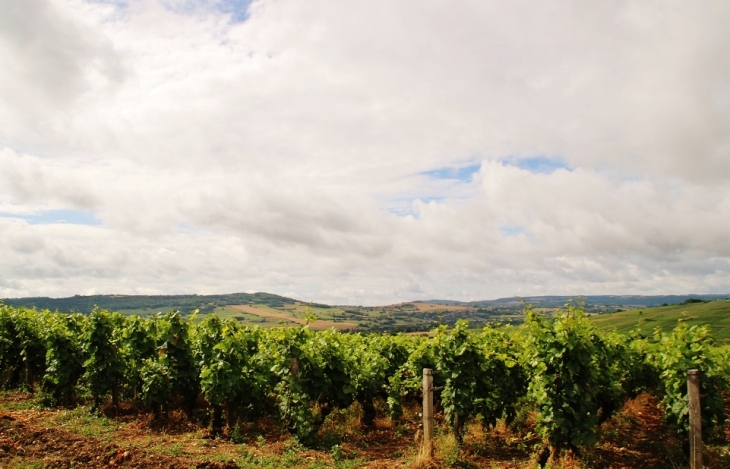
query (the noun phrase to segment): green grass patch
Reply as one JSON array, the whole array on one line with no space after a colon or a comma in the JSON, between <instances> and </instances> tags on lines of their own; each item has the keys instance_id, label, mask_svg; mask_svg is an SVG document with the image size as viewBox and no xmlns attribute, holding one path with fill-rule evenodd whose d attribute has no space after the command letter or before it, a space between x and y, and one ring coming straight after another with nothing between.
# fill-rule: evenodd
<instances>
[{"instance_id":1,"label":"green grass patch","mask_svg":"<svg viewBox=\"0 0 730 469\"><path fill-rule=\"evenodd\" d=\"M17 469L44 469L48 467L46 464L41 461L28 460L28 458L15 456L4 460L2 464L7 464L9 465L0 467L5 467Z\"/></svg>"},{"instance_id":2,"label":"green grass patch","mask_svg":"<svg viewBox=\"0 0 730 469\"><path fill-rule=\"evenodd\" d=\"M238 309L228 306L215 308L214 314L223 319L233 319L247 324L251 323L256 324L267 322L267 318L266 318L242 311Z\"/></svg>"},{"instance_id":3,"label":"green grass patch","mask_svg":"<svg viewBox=\"0 0 730 469\"><path fill-rule=\"evenodd\" d=\"M38 409L43 407L38 400L29 394L25 394L12 390L4 390L0 392L0 398L5 400L0 404L0 408L6 411ZM6 400L8 397L15 398L11 400Z\"/></svg>"},{"instance_id":4,"label":"green grass patch","mask_svg":"<svg viewBox=\"0 0 730 469\"><path fill-rule=\"evenodd\" d=\"M606 330L615 330L624 334L634 330L639 330L642 334L651 335L657 327L664 331L672 330L680 319L691 325L699 325L708 324L714 338L720 343L730 343L730 300L717 300L704 303L695 303L645 308L613 313L604 313L591 316L591 320L598 326Z\"/></svg>"},{"instance_id":5,"label":"green grass patch","mask_svg":"<svg viewBox=\"0 0 730 469\"><path fill-rule=\"evenodd\" d=\"M97 437L112 433L122 426L121 422L102 416L90 415L90 408L87 406L81 406L74 409L60 412L54 419L54 424L62 427L74 433L87 437Z\"/></svg>"}]
</instances>

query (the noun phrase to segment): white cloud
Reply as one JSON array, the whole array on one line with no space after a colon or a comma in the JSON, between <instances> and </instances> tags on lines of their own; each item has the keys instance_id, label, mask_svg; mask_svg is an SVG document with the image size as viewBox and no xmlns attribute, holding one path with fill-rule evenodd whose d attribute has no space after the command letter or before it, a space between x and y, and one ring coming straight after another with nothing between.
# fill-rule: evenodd
<instances>
[{"instance_id":1,"label":"white cloud","mask_svg":"<svg viewBox=\"0 0 730 469\"><path fill-rule=\"evenodd\" d=\"M67 122L80 112L85 100L93 99L94 92L100 87L109 87L122 80L124 72L111 43L84 15L86 5L58 4L44 0L30 0L19 2L3 0L0 21L0 60L4 71L0 76L0 139L5 143L25 147L41 148L48 144L54 133L64 133L68 130Z\"/></svg>"},{"instance_id":2,"label":"white cloud","mask_svg":"<svg viewBox=\"0 0 730 469\"><path fill-rule=\"evenodd\" d=\"M577 5L573 2L392 2L254 1L244 22L236 22L212 1L175 3L145 0L117 3L76 0L34 0L21 4L4 1L0 31L0 159L0 243L4 260L0 277L0 296L55 295L95 292L222 292L262 290L329 302L376 303L428 297L480 299L521 294L729 292L730 129L730 7L714 1ZM55 210L78 210L94 214L101 226L30 224L16 217ZM449 179L436 170L481 165L473 176Z\"/></svg>"}]
</instances>

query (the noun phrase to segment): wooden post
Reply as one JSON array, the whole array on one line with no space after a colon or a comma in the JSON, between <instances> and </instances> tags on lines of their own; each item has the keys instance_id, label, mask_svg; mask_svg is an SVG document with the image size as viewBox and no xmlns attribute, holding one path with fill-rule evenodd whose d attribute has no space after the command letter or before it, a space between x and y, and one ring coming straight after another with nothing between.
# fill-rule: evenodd
<instances>
[{"instance_id":1,"label":"wooden post","mask_svg":"<svg viewBox=\"0 0 730 469\"><path fill-rule=\"evenodd\" d=\"M290 358L290 370L292 375L296 378L299 376L299 367L298 360L295 358Z\"/></svg>"},{"instance_id":2,"label":"wooden post","mask_svg":"<svg viewBox=\"0 0 730 469\"><path fill-rule=\"evenodd\" d=\"M424 453L429 456L432 454L433 450L432 444L433 432L433 422L434 418L433 403L433 369L423 368L423 437Z\"/></svg>"},{"instance_id":3,"label":"wooden post","mask_svg":"<svg viewBox=\"0 0 730 469\"><path fill-rule=\"evenodd\" d=\"M702 451L703 453L702 442L701 409L700 404L700 386L699 371L695 369L687 371L688 398L689 402L689 427L690 449L690 469L703 469L703 464Z\"/></svg>"}]
</instances>

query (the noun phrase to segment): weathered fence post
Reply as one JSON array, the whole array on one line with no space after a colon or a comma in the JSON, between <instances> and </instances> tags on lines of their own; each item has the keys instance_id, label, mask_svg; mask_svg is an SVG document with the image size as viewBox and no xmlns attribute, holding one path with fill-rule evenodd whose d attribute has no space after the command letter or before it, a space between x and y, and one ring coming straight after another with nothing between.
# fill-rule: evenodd
<instances>
[{"instance_id":1,"label":"weathered fence post","mask_svg":"<svg viewBox=\"0 0 730 469\"><path fill-rule=\"evenodd\" d=\"M703 453L702 442L701 412L700 401L700 386L699 371L695 369L687 371L688 401L689 399L689 427L690 449L690 469L703 469L703 464L702 451Z\"/></svg>"},{"instance_id":2,"label":"weathered fence post","mask_svg":"<svg viewBox=\"0 0 730 469\"><path fill-rule=\"evenodd\" d=\"M290 369L291 373L295 378L299 376L299 364L297 358L290 358Z\"/></svg>"},{"instance_id":3,"label":"weathered fence post","mask_svg":"<svg viewBox=\"0 0 730 469\"><path fill-rule=\"evenodd\" d=\"M424 368L423 373L423 450L425 454L429 456L432 455L433 449L432 443L433 433L434 414L433 405L433 369Z\"/></svg>"}]
</instances>

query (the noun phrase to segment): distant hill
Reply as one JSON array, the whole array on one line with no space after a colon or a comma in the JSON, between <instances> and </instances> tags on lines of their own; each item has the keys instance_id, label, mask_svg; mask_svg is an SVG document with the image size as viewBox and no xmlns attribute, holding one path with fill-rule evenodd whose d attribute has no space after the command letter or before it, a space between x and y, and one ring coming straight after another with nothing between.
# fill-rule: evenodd
<instances>
[{"instance_id":1,"label":"distant hill","mask_svg":"<svg viewBox=\"0 0 730 469\"><path fill-rule=\"evenodd\" d=\"M480 307L511 306L522 308L522 300L538 308L556 308L564 306L568 301L585 301L585 310L596 312L614 310L619 308L626 309L676 304L680 304L690 299L698 299L707 301L730 298L730 294L688 294L684 295L656 295L652 296L638 295L594 295L582 296L578 295L570 296L538 296L510 297L491 300L483 300L467 302L462 302L450 300L430 300L426 303L454 306L458 305Z\"/></svg>"},{"instance_id":2,"label":"distant hill","mask_svg":"<svg viewBox=\"0 0 730 469\"><path fill-rule=\"evenodd\" d=\"M586 311L597 314L595 318L606 316L606 327L618 327L621 331L632 329L639 319L634 312L626 313L625 317L615 311L644 309L654 306L679 304L677 311L686 310L685 302L725 299L730 295L674 295L652 296L627 295L577 296L532 296L521 299L516 297L468 302L449 300L416 301L385 306L334 306L305 302L269 293L235 293L219 295L110 295L75 296L67 298L50 298L44 297L5 299L1 301L8 305L44 309L66 313L75 312L87 314L96 306L102 309L143 316L175 310L187 315L197 309L203 314L212 313L247 324L271 327L281 324L301 324L307 314L313 313L319 320L313 327L336 327L342 329L366 331L425 331L442 324L450 325L461 319L468 319L473 327L480 327L488 323L520 323L523 319L524 301L545 312L562 307L569 301L584 301ZM677 323L670 307L657 316L644 316L646 322ZM717 312L707 322L718 320ZM730 302L714 302L706 304L719 303L730 307Z\"/></svg>"},{"instance_id":3,"label":"distant hill","mask_svg":"<svg viewBox=\"0 0 730 469\"><path fill-rule=\"evenodd\" d=\"M730 300L723 299L713 301L701 302L690 300L686 303L638 309L591 316L591 320L598 326L606 330L615 330L621 333L626 333L633 330L639 331L645 335L651 335L656 328L666 331L672 330L681 319L691 325L708 324L714 338L721 342L730 343Z\"/></svg>"},{"instance_id":4,"label":"distant hill","mask_svg":"<svg viewBox=\"0 0 730 469\"><path fill-rule=\"evenodd\" d=\"M173 309L187 314L198 308L203 313L212 312L218 307L236 304L252 304L269 306L274 308L296 303L293 299L267 293L236 293L220 295L101 295L84 296L78 295L67 298L55 298L41 297L10 299L5 299L1 301L10 306L20 306L64 312L73 312L88 313L96 306L102 309L127 313L145 314L159 311L166 312Z\"/></svg>"},{"instance_id":5,"label":"distant hill","mask_svg":"<svg viewBox=\"0 0 730 469\"><path fill-rule=\"evenodd\" d=\"M469 302L465 302L454 300L418 300L411 303L422 303L439 305L450 306L459 306L457 305L467 306L471 304Z\"/></svg>"}]
</instances>

